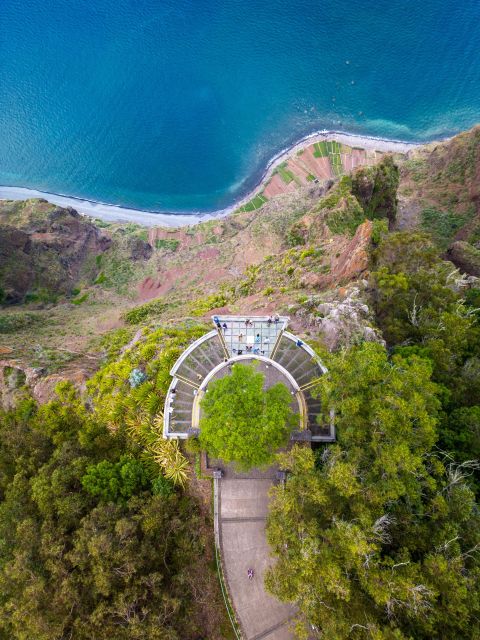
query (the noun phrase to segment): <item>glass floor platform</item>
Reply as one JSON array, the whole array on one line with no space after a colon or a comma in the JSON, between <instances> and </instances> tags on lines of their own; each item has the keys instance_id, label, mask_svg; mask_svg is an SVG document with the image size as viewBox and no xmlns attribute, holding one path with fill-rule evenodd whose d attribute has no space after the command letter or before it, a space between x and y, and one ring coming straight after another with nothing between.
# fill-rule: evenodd
<instances>
[{"instance_id":1,"label":"glass floor platform","mask_svg":"<svg viewBox=\"0 0 480 640\"><path fill-rule=\"evenodd\" d=\"M231 357L242 355L261 355L270 358L278 339L288 324L288 318L277 316L213 316L213 321L223 339L225 346Z\"/></svg>"}]
</instances>

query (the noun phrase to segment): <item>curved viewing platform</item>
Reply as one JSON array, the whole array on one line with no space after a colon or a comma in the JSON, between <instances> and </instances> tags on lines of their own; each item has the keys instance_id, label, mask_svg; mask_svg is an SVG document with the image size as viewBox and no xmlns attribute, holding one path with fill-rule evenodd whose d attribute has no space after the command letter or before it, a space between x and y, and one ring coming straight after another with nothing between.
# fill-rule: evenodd
<instances>
[{"instance_id":1,"label":"curved viewing platform","mask_svg":"<svg viewBox=\"0 0 480 640\"><path fill-rule=\"evenodd\" d=\"M265 377L266 388L282 381L292 393L292 407L299 415L299 429L292 435L294 439L322 442L330 442L336 438L332 419L327 425L318 422L321 406L320 401L311 394L320 377L326 372L326 368L308 344L293 334L286 331L289 318L277 316L213 316L213 321L215 328L191 344L181 355L171 370L172 380L166 398L164 416L164 438L183 438L198 435L201 411L201 401L211 381L229 374L233 363L254 361Z\"/></svg>"}]
</instances>

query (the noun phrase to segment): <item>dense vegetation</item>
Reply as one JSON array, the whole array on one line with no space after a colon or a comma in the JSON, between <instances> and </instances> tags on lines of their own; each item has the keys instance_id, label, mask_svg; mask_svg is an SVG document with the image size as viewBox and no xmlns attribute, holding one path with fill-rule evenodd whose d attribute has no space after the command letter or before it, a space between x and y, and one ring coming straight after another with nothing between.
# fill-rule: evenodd
<instances>
[{"instance_id":1,"label":"dense vegetation","mask_svg":"<svg viewBox=\"0 0 480 640\"><path fill-rule=\"evenodd\" d=\"M59 638L182 638L190 636L195 627L189 616L193 597L189 566L203 550L203 541L198 531L198 509L193 500L175 491L156 469L144 461L135 447L130 447L120 433L114 435L90 419L83 408L66 389L57 400L37 409L31 402L23 402L16 411L2 415L0 430L0 537L1 541L0 564L0 637L48 639Z\"/></svg>"},{"instance_id":2,"label":"dense vegetation","mask_svg":"<svg viewBox=\"0 0 480 640\"><path fill-rule=\"evenodd\" d=\"M480 638L480 517L474 494L478 491L478 459L480 452L480 329L477 318L479 292L469 287L451 263L443 262L428 237L415 233L396 233L384 236L372 256L371 301L388 347L367 342L329 357L329 375L321 380L317 391L326 412L335 407L338 443L315 452L298 447L280 457L280 463L289 473L285 489L276 488L267 533L278 560L266 579L269 589L280 598L295 601L321 637L332 639L359 638L393 639Z\"/></svg>"},{"instance_id":3,"label":"dense vegetation","mask_svg":"<svg viewBox=\"0 0 480 640\"><path fill-rule=\"evenodd\" d=\"M478 207L479 128L431 150L418 150L398 167L390 156L327 187L316 203L272 207L261 194L241 209L248 212L264 207L258 215L235 214L225 220L219 233L217 220L198 226L199 246L219 244L218 267L239 248L272 241L271 255L258 254L237 279L198 286L182 276L185 287L122 313L126 327L110 334L100 346L106 356L81 402L68 385L61 385L57 399L39 408L26 394L16 409L0 412L0 640L111 638L213 639L230 637L211 564L211 524L189 484L189 464L178 444L161 440L162 411L171 367L185 347L207 330L204 324L190 321L220 307L240 308L246 296L254 309L266 302L289 305L288 313L305 310L313 316L328 286L333 299L336 280L327 278L344 245L366 218L374 220L367 300L386 345L361 342L328 357L329 373L316 388L326 416L335 408L338 442L313 451L300 445L278 458L287 475L286 485L274 491L267 533L278 561L267 576L267 587L281 599L296 602L311 634L330 640L461 640L480 638L479 583L480 519L477 500L480 487L480 293L475 280L460 275L445 255L468 274L480 275ZM27 247L28 233L60 219L69 222L62 232L69 247L73 231L91 242L88 253L52 252L41 238L36 251L6 253L0 261L0 304L23 301L33 307L3 314L0 321L2 341L37 343L48 335L82 335L76 320L83 306L97 314L96 303L111 307L130 296L147 276L158 279L158 268L172 256L190 270L197 256L182 252L190 242L158 238L150 247L146 230L136 225L108 225L108 242L90 224L45 203L31 201L21 205L4 204L4 247ZM262 375L237 365L231 375L211 385L202 405L204 413L200 442L189 443L245 467L270 463L275 449L286 443L293 419L285 386L264 393ZM21 397L26 376L7 366L4 370L5 387L15 387ZM34 366L71 357L36 345ZM73 302L52 326L50 314L63 305L42 312L35 307L60 300ZM315 155L330 157L333 169L338 166L340 147L318 143ZM287 168L278 169L284 182L292 181ZM397 225L417 231L387 233ZM73 317L74 330L65 326L67 314ZM175 328L166 326L175 313Z\"/></svg>"},{"instance_id":4,"label":"dense vegetation","mask_svg":"<svg viewBox=\"0 0 480 640\"><path fill-rule=\"evenodd\" d=\"M210 383L207 392L201 402L203 415L200 424L200 442L207 452L227 462L235 462L242 469L267 465L272 462L275 452L287 443L289 435L298 418L291 409L292 397L287 387L283 383L278 383L264 390L264 374L255 370L252 365L234 364L232 368L231 374Z\"/></svg>"},{"instance_id":5,"label":"dense vegetation","mask_svg":"<svg viewBox=\"0 0 480 640\"><path fill-rule=\"evenodd\" d=\"M187 462L176 445L160 439L157 419L168 382L168 370L182 348L204 328L196 327L154 331L125 350L130 334L122 330L112 335L105 344L109 359L89 384L89 402L85 405L66 382L58 388L58 399L40 407L27 397L15 409L0 413L0 638L7 640L46 640L74 638L159 639L165 640L230 637L219 595L217 579L210 563L213 557L210 520L206 522L198 501L184 486ZM135 367L144 373L143 383L132 385L132 371Z\"/></svg>"},{"instance_id":6,"label":"dense vegetation","mask_svg":"<svg viewBox=\"0 0 480 640\"><path fill-rule=\"evenodd\" d=\"M414 233L396 233L385 237L374 253L375 270L372 274L372 286L371 297L378 324L392 352L407 358L415 355L427 360L432 368L432 380L437 383L437 395L441 402L438 418L438 446L451 453L458 462L480 458L480 424L478 420L480 409L480 326L479 322L480 290L469 285L467 279L459 274L452 264L439 258L436 248L425 235ZM475 474L477 482L480 476Z\"/></svg>"}]
</instances>

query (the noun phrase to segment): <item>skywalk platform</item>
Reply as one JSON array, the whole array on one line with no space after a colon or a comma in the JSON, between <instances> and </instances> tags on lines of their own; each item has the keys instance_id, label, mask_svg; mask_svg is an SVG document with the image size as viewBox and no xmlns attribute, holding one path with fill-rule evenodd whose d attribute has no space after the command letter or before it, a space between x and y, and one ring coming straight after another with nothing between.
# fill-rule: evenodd
<instances>
[{"instance_id":1,"label":"skywalk platform","mask_svg":"<svg viewBox=\"0 0 480 640\"><path fill-rule=\"evenodd\" d=\"M166 398L164 416L164 438L186 438L199 434L200 406L201 399L207 391L210 381L229 373L229 368L235 362L256 361L264 374L270 372L265 381L284 382L295 398L300 419L298 431L293 435L294 439L322 442L332 442L335 438L333 419L329 419L326 424L319 422L321 411L320 401L314 397L315 386L326 369L316 354L302 339L287 331L288 316L214 316L212 320L214 328L189 346L179 358L171 370L172 380Z\"/></svg>"}]
</instances>

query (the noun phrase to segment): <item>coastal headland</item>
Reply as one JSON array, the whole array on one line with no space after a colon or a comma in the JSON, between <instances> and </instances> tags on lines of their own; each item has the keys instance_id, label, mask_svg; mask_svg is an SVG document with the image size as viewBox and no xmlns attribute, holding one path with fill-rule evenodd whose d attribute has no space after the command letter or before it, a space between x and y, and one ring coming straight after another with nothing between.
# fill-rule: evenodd
<instances>
[{"instance_id":1,"label":"coastal headland","mask_svg":"<svg viewBox=\"0 0 480 640\"><path fill-rule=\"evenodd\" d=\"M160 211L156 212L134 209L114 204L92 201L78 197L41 191L17 186L0 186L0 199L13 200L23 200L33 198L42 198L64 207L72 207L84 215L110 222L131 222L150 227L158 226L179 227L197 224L215 218L222 217L238 210L248 211L257 209L270 198L283 193L288 193L310 183L333 179L349 172L357 166L375 164L384 153L405 154L421 144L331 131L323 131L309 134L294 144L276 154L268 163L257 185L244 196L225 209L205 213L195 212L172 213Z\"/></svg>"}]
</instances>

